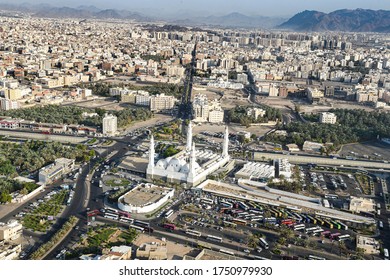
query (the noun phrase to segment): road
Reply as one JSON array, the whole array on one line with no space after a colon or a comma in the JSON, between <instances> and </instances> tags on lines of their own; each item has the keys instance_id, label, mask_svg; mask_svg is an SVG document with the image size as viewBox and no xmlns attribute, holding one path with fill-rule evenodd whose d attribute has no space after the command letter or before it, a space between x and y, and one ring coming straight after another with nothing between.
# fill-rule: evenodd
<instances>
[{"instance_id":1,"label":"road","mask_svg":"<svg viewBox=\"0 0 390 280\"><path fill-rule=\"evenodd\" d=\"M343 167L341 166L349 167L364 168L368 170L377 170L382 169L385 171L390 171L390 163L378 162L379 161L359 160L335 159L328 157L324 157L312 155L306 155L288 154L265 152L254 152L254 160L262 160L262 158L269 159L274 160L272 159L284 158L288 159L291 163L302 164L308 164L312 163L320 165L325 165L336 166Z\"/></svg>"}]
</instances>

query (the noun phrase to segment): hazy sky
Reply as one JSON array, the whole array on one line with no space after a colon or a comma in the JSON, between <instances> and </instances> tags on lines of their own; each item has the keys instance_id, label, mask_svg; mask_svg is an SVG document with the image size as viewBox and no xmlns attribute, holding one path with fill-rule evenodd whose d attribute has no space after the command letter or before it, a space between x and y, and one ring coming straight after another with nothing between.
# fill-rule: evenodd
<instances>
[{"instance_id":1,"label":"hazy sky","mask_svg":"<svg viewBox=\"0 0 390 280\"><path fill-rule=\"evenodd\" d=\"M21 3L25 2L36 3L45 2L57 6L67 6L76 7L80 5L94 5L99 8L111 8L124 9L142 12L146 14L173 14L177 12L190 12L210 14L224 14L232 12L240 12L250 15L279 16L277 15L287 16L292 15L303 10L316 10L326 12L344 8L353 9L358 8L381 9L390 10L390 0L272 0L213 0L109 0L53 0L49 1L29 0L16 0L10 1L0 0L2 2L6 2Z\"/></svg>"}]
</instances>

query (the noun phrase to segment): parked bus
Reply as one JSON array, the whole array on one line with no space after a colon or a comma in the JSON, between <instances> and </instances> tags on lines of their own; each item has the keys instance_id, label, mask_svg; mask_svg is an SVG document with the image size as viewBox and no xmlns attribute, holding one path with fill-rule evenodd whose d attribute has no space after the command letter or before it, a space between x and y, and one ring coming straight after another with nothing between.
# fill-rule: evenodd
<instances>
[{"instance_id":1,"label":"parked bus","mask_svg":"<svg viewBox=\"0 0 390 280\"><path fill-rule=\"evenodd\" d=\"M384 250L384 256L385 260L389 260L389 253L387 248L384 248L383 252Z\"/></svg>"},{"instance_id":2,"label":"parked bus","mask_svg":"<svg viewBox=\"0 0 390 280\"><path fill-rule=\"evenodd\" d=\"M260 241L260 245L265 249L269 249L269 245L264 238L260 238L259 241Z\"/></svg>"},{"instance_id":3,"label":"parked bus","mask_svg":"<svg viewBox=\"0 0 390 280\"><path fill-rule=\"evenodd\" d=\"M336 233L330 234L329 238L332 240L334 240L339 236L342 234L338 232Z\"/></svg>"},{"instance_id":4,"label":"parked bus","mask_svg":"<svg viewBox=\"0 0 390 280\"><path fill-rule=\"evenodd\" d=\"M231 208L233 208L233 204L229 202L224 201L226 202L221 202L220 205L224 207Z\"/></svg>"},{"instance_id":5,"label":"parked bus","mask_svg":"<svg viewBox=\"0 0 390 280\"><path fill-rule=\"evenodd\" d=\"M348 234L344 234L346 235L340 235L335 238L339 241L342 241L350 239L352 237Z\"/></svg>"},{"instance_id":6,"label":"parked bus","mask_svg":"<svg viewBox=\"0 0 390 280\"><path fill-rule=\"evenodd\" d=\"M117 209L109 208L104 208L106 213L109 213L118 214L119 211Z\"/></svg>"},{"instance_id":7,"label":"parked bus","mask_svg":"<svg viewBox=\"0 0 390 280\"><path fill-rule=\"evenodd\" d=\"M220 249L219 252L222 253L234 256L235 255L234 252L223 249Z\"/></svg>"},{"instance_id":8,"label":"parked bus","mask_svg":"<svg viewBox=\"0 0 390 280\"><path fill-rule=\"evenodd\" d=\"M314 231L318 229L317 225L316 227L314 227L306 228L305 231L306 234L312 233Z\"/></svg>"},{"instance_id":9,"label":"parked bus","mask_svg":"<svg viewBox=\"0 0 390 280\"><path fill-rule=\"evenodd\" d=\"M325 220L324 223L325 221L325 226L331 229L333 229L333 223L329 222L331 221Z\"/></svg>"},{"instance_id":10,"label":"parked bus","mask_svg":"<svg viewBox=\"0 0 390 280\"><path fill-rule=\"evenodd\" d=\"M98 215L100 212L99 210L93 210L88 212L87 211L87 216L90 217Z\"/></svg>"},{"instance_id":11,"label":"parked bus","mask_svg":"<svg viewBox=\"0 0 390 280\"><path fill-rule=\"evenodd\" d=\"M119 219L120 222L128 223L132 224L134 221L135 220L130 218L124 217L120 217L120 221Z\"/></svg>"},{"instance_id":12,"label":"parked bus","mask_svg":"<svg viewBox=\"0 0 390 280\"><path fill-rule=\"evenodd\" d=\"M171 209L167 211L164 216L166 218L168 218L175 212Z\"/></svg>"},{"instance_id":13,"label":"parked bus","mask_svg":"<svg viewBox=\"0 0 390 280\"><path fill-rule=\"evenodd\" d=\"M297 224L299 225L294 225L293 229L296 231L303 230L305 229L305 225L303 224Z\"/></svg>"},{"instance_id":14,"label":"parked bus","mask_svg":"<svg viewBox=\"0 0 390 280\"><path fill-rule=\"evenodd\" d=\"M263 211L255 209L251 209L250 208L249 213L252 213L258 215L262 215L263 213Z\"/></svg>"},{"instance_id":15,"label":"parked bus","mask_svg":"<svg viewBox=\"0 0 390 280\"><path fill-rule=\"evenodd\" d=\"M338 223L334 221L331 222L335 225L334 226L335 229L339 229L340 230L341 229L341 225Z\"/></svg>"},{"instance_id":16,"label":"parked bus","mask_svg":"<svg viewBox=\"0 0 390 280\"><path fill-rule=\"evenodd\" d=\"M263 220L263 216L253 216L253 218L252 216L250 220L253 222L255 221L259 221Z\"/></svg>"},{"instance_id":17,"label":"parked bus","mask_svg":"<svg viewBox=\"0 0 390 280\"><path fill-rule=\"evenodd\" d=\"M311 260L327 260L325 258L316 256L314 255L309 255L308 259Z\"/></svg>"},{"instance_id":18,"label":"parked bus","mask_svg":"<svg viewBox=\"0 0 390 280\"><path fill-rule=\"evenodd\" d=\"M281 223L283 225L292 226L296 224L294 220L290 219L284 219L286 220L282 220Z\"/></svg>"},{"instance_id":19,"label":"parked bus","mask_svg":"<svg viewBox=\"0 0 390 280\"><path fill-rule=\"evenodd\" d=\"M227 221L223 221L223 223L224 225L229 227L236 228L237 224L235 223L234 223Z\"/></svg>"},{"instance_id":20,"label":"parked bus","mask_svg":"<svg viewBox=\"0 0 390 280\"><path fill-rule=\"evenodd\" d=\"M189 229L187 229L186 232L186 234L197 237L200 237L201 235L201 233L197 231Z\"/></svg>"},{"instance_id":21,"label":"parked bus","mask_svg":"<svg viewBox=\"0 0 390 280\"><path fill-rule=\"evenodd\" d=\"M265 218L263 219L263 223L267 223L276 224L277 221L275 217L271 217L269 218Z\"/></svg>"},{"instance_id":22,"label":"parked bus","mask_svg":"<svg viewBox=\"0 0 390 280\"><path fill-rule=\"evenodd\" d=\"M119 215L127 218L131 218L131 214L128 212L122 211L118 211L118 213Z\"/></svg>"},{"instance_id":23,"label":"parked bus","mask_svg":"<svg viewBox=\"0 0 390 280\"><path fill-rule=\"evenodd\" d=\"M134 224L138 226L142 226L140 227L147 226L147 228L150 224L148 222L144 222L139 220L134 220Z\"/></svg>"},{"instance_id":24,"label":"parked bus","mask_svg":"<svg viewBox=\"0 0 390 280\"><path fill-rule=\"evenodd\" d=\"M167 229L171 231L175 230L176 228L177 227L173 224L163 224L163 226L162 227Z\"/></svg>"},{"instance_id":25,"label":"parked bus","mask_svg":"<svg viewBox=\"0 0 390 280\"><path fill-rule=\"evenodd\" d=\"M213 200L211 199L205 198L201 198L201 202L203 202L209 204L213 204Z\"/></svg>"},{"instance_id":26,"label":"parked bus","mask_svg":"<svg viewBox=\"0 0 390 280\"><path fill-rule=\"evenodd\" d=\"M144 228L133 224L130 224L129 227L139 231L143 233L144 232Z\"/></svg>"},{"instance_id":27,"label":"parked bus","mask_svg":"<svg viewBox=\"0 0 390 280\"><path fill-rule=\"evenodd\" d=\"M316 216L317 224L323 226L325 222L323 222L325 221L321 219L317 217Z\"/></svg>"},{"instance_id":28,"label":"parked bus","mask_svg":"<svg viewBox=\"0 0 390 280\"><path fill-rule=\"evenodd\" d=\"M322 233L324 230L321 228L319 228L317 229L312 232L312 235L316 235Z\"/></svg>"},{"instance_id":29,"label":"parked bus","mask_svg":"<svg viewBox=\"0 0 390 280\"><path fill-rule=\"evenodd\" d=\"M218 242L222 242L222 238L220 237L215 236L211 235L207 235L206 239L209 240Z\"/></svg>"},{"instance_id":30,"label":"parked bus","mask_svg":"<svg viewBox=\"0 0 390 280\"><path fill-rule=\"evenodd\" d=\"M280 215L273 209L268 209L268 210L271 214L273 217L277 217Z\"/></svg>"},{"instance_id":31,"label":"parked bus","mask_svg":"<svg viewBox=\"0 0 390 280\"><path fill-rule=\"evenodd\" d=\"M247 225L247 221L246 221L242 219L238 219L236 218L232 220L232 222L237 224L240 225Z\"/></svg>"},{"instance_id":32,"label":"parked bus","mask_svg":"<svg viewBox=\"0 0 390 280\"><path fill-rule=\"evenodd\" d=\"M118 220L119 216L115 214L107 213L105 213L104 218L110 218L108 219Z\"/></svg>"},{"instance_id":33,"label":"parked bus","mask_svg":"<svg viewBox=\"0 0 390 280\"><path fill-rule=\"evenodd\" d=\"M323 231L322 233L321 231L321 236L328 237L330 236L331 232L332 231Z\"/></svg>"},{"instance_id":34,"label":"parked bus","mask_svg":"<svg viewBox=\"0 0 390 280\"><path fill-rule=\"evenodd\" d=\"M139 226L143 228L145 233L149 233L150 234L154 232L154 229L152 227L146 226Z\"/></svg>"},{"instance_id":35,"label":"parked bus","mask_svg":"<svg viewBox=\"0 0 390 280\"><path fill-rule=\"evenodd\" d=\"M313 217L309 215L307 217L309 218L310 222L310 223L315 224L317 224L317 220Z\"/></svg>"},{"instance_id":36,"label":"parked bus","mask_svg":"<svg viewBox=\"0 0 390 280\"><path fill-rule=\"evenodd\" d=\"M250 209L249 208L244 202L240 201L239 200L238 205L239 207L246 211Z\"/></svg>"},{"instance_id":37,"label":"parked bus","mask_svg":"<svg viewBox=\"0 0 390 280\"><path fill-rule=\"evenodd\" d=\"M340 224L342 229L344 230L348 230L348 226L345 224L339 221L338 220L338 224Z\"/></svg>"}]
</instances>

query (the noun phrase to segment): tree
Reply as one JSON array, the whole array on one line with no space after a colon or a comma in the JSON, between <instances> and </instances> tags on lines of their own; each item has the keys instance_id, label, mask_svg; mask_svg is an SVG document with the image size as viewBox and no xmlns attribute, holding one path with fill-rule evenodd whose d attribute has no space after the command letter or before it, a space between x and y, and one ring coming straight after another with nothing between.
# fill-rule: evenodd
<instances>
[{"instance_id":1,"label":"tree","mask_svg":"<svg viewBox=\"0 0 390 280\"><path fill-rule=\"evenodd\" d=\"M8 203L12 201L12 197L9 193L8 190L3 191L0 195L0 203Z\"/></svg>"}]
</instances>

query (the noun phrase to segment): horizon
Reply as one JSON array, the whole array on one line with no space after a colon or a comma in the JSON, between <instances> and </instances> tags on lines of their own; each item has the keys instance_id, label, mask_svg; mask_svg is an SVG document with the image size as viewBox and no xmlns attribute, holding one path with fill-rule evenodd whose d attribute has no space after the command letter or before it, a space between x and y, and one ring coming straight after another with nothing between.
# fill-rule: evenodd
<instances>
[{"instance_id":1,"label":"horizon","mask_svg":"<svg viewBox=\"0 0 390 280\"><path fill-rule=\"evenodd\" d=\"M21 0L15 0L11 3L4 1L0 1L3 4L14 4L18 5L27 3L35 5L42 4L47 4L56 7L66 7L77 8L81 6L93 6L99 9L115 9L120 10L122 9L140 13L148 16L177 17L189 17L208 16L213 15L217 16L235 13L244 14L250 16L285 17L290 17L305 10L312 10L327 13L337 10L350 9L390 10L390 2L384 3L378 0L373 0L369 2L360 0L352 1L342 1L330 0L325 3L316 1L298 0L294 1L288 0L279 0L277 12L273 3L263 3L263 1L241 0L242 1L228 0L215 0L211 2L206 0L200 0L193 2L186 0L169 0L169 2L165 0L145 0L141 3L137 1L124 1L114 0L109 2L109 5L106 1L98 0L86 0L80 3L80 1L70 0L63 1L53 0L48 3L47 1Z\"/></svg>"}]
</instances>

